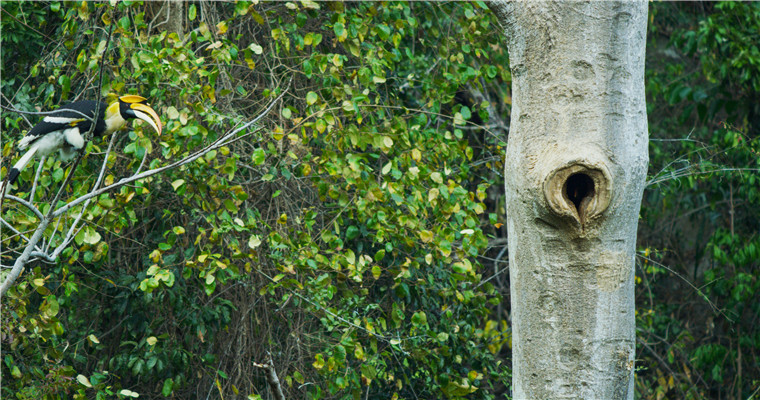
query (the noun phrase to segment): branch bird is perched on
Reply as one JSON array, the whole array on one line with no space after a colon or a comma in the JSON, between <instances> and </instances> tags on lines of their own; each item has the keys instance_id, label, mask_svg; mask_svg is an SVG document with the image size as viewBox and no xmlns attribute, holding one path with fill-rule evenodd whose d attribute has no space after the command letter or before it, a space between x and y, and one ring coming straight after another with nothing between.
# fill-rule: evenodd
<instances>
[{"instance_id":1,"label":"branch bird is perched on","mask_svg":"<svg viewBox=\"0 0 760 400\"><path fill-rule=\"evenodd\" d=\"M93 136L108 136L123 127L128 119L138 118L148 123L160 136L162 127L159 116L147 103L145 98L135 95L124 95L109 105L105 103L91 100L78 101L67 105L51 114L46 116L27 133L18 143L18 150L29 148L26 152L9 171L8 183L13 184L23 169L31 160L34 156L43 157L58 151L62 160L67 161L73 159L86 143L85 136L90 130L94 120L95 124ZM0 196L4 191L4 185L0 182ZM99 103L98 117L94 116Z\"/></svg>"}]
</instances>

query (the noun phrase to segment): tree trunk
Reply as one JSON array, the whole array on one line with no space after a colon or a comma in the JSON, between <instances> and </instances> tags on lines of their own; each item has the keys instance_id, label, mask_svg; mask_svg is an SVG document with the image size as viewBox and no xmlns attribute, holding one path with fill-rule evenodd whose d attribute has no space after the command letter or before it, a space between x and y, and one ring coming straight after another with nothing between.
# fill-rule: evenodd
<instances>
[{"instance_id":1,"label":"tree trunk","mask_svg":"<svg viewBox=\"0 0 760 400\"><path fill-rule=\"evenodd\" d=\"M515 399L632 399L635 349L634 270L637 223L648 163L647 145L648 139L644 86L644 71L647 12L647 2L495 2L491 4L507 36L512 76L512 112L506 159L506 180L513 346L513 394Z\"/></svg>"},{"instance_id":2,"label":"tree trunk","mask_svg":"<svg viewBox=\"0 0 760 400\"><path fill-rule=\"evenodd\" d=\"M185 0L165 0L163 1L152 1L146 3L149 13L152 17L151 27L159 32L165 30L171 33L176 33L182 41L184 34L184 22L187 17L185 11Z\"/></svg>"}]
</instances>

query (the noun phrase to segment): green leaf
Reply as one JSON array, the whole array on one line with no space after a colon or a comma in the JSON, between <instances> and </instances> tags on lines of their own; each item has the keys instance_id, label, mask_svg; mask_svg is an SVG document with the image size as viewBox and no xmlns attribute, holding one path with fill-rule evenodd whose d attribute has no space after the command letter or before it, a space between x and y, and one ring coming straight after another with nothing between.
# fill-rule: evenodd
<instances>
[{"instance_id":1,"label":"green leaf","mask_svg":"<svg viewBox=\"0 0 760 400\"><path fill-rule=\"evenodd\" d=\"M251 43L248 48L256 54L259 55L263 54L263 47L255 43Z\"/></svg>"},{"instance_id":2,"label":"green leaf","mask_svg":"<svg viewBox=\"0 0 760 400\"><path fill-rule=\"evenodd\" d=\"M325 362L322 353L317 353L319 354L316 354L314 363L312 365L315 369L319 370L323 368L325 366Z\"/></svg>"},{"instance_id":3,"label":"green leaf","mask_svg":"<svg viewBox=\"0 0 760 400\"><path fill-rule=\"evenodd\" d=\"M164 381L162 389L162 392L161 392L164 397L168 397L172 394L174 385L174 382L172 378L169 378L165 380Z\"/></svg>"},{"instance_id":4,"label":"green leaf","mask_svg":"<svg viewBox=\"0 0 760 400\"><path fill-rule=\"evenodd\" d=\"M378 30L378 37L383 41L387 41L390 36L390 32L391 32L390 28L386 25L385 24L381 24L376 26Z\"/></svg>"},{"instance_id":5,"label":"green leaf","mask_svg":"<svg viewBox=\"0 0 760 400\"><path fill-rule=\"evenodd\" d=\"M124 396L135 398L139 398L139 394L130 390L126 389L123 389L118 393Z\"/></svg>"},{"instance_id":6,"label":"green leaf","mask_svg":"<svg viewBox=\"0 0 760 400\"><path fill-rule=\"evenodd\" d=\"M255 165L259 165L263 164L266 158L266 154L263 148L256 148L253 152L252 156L252 160L254 164Z\"/></svg>"},{"instance_id":7,"label":"green leaf","mask_svg":"<svg viewBox=\"0 0 760 400\"><path fill-rule=\"evenodd\" d=\"M420 327L423 325L427 325L427 319L426 314L422 311L420 311L413 314L411 320L412 324L418 327Z\"/></svg>"},{"instance_id":8,"label":"green leaf","mask_svg":"<svg viewBox=\"0 0 760 400\"><path fill-rule=\"evenodd\" d=\"M207 296L211 296L215 290L216 286L216 281L215 281L210 284L205 284L204 287L204 291Z\"/></svg>"},{"instance_id":9,"label":"green leaf","mask_svg":"<svg viewBox=\"0 0 760 400\"><path fill-rule=\"evenodd\" d=\"M251 235L251 236L248 241L248 247L252 249L256 248L260 246L262 242L259 236L257 235Z\"/></svg>"},{"instance_id":10,"label":"green leaf","mask_svg":"<svg viewBox=\"0 0 760 400\"><path fill-rule=\"evenodd\" d=\"M347 32L343 23L338 22L333 25L333 30L339 42L343 42L346 38L347 36Z\"/></svg>"},{"instance_id":11,"label":"green leaf","mask_svg":"<svg viewBox=\"0 0 760 400\"><path fill-rule=\"evenodd\" d=\"M320 118L320 119L317 120L315 126L317 130L319 133L323 133L326 130L327 126L326 122L325 120Z\"/></svg>"},{"instance_id":12,"label":"green leaf","mask_svg":"<svg viewBox=\"0 0 760 400\"><path fill-rule=\"evenodd\" d=\"M101 236L95 229L90 226L87 226L80 231L75 237L75 241L78 245L87 244L92 245L96 244L101 241Z\"/></svg>"},{"instance_id":13,"label":"green leaf","mask_svg":"<svg viewBox=\"0 0 760 400\"><path fill-rule=\"evenodd\" d=\"M315 103L318 99L318 97L316 93L312 91L309 91L306 96L306 101L308 105L311 105Z\"/></svg>"},{"instance_id":14,"label":"green leaf","mask_svg":"<svg viewBox=\"0 0 760 400\"><path fill-rule=\"evenodd\" d=\"M86 387L90 388L93 386L92 385L87 377L81 374L78 374L76 378L77 382Z\"/></svg>"},{"instance_id":15,"label":"green leaf","mask_svg":"<svg viewBox=\"0 0 760 400\"><path fill-rule=\"evenodd\" d=\"M196 13L197 13L195 4L191 4L189 8L188 15L188 17L190 21L194 21L196 18Z\"/></svg>"},{"instance_id":16,"label":"green leaf","mask_svg":"<svg viewBox=\"0 0 760 400\"><path fill-rule=\"evenodd\" d=\"M311 61L307 60L303 62L303 69L304 73L307 78L311 79L311 78L313 74Z\"/></svg>"},{"instance_id":17,"label":"green leaf","mask_svg":"<svg viewBox=\"0 0 760 400\"><path fill-rule=\"evenodd\" d=\"M463 119L468 120L471 118L471 111L468 106L463 106L460 110L460 112L462 116Z\"/></svg>"},{"instance_id":18,"label":"green leaf","mask_svg":"<svg viewBox=\"0 0 760 400\"><path fill-rule=\"evenodd\" d=\"M392 162L388 162L388 163L384 165L381 171L381 172L383 175L387 175L391 170L392 166Z\"/></svg>"},{"instance_id":19,"label":"green leaf","mask_svg":"<svg viewBox=\"0 0 760 400\"><path fill-rule=\"evenodd\" d=\"M183 179L180 179L173 181L171 184L174 190L176 191L182 186L185 184L185 180Z\"/></svg>"},{"instance_id":20,"label":"green leaf","mask_svg":"<svg viewBox=\"0 0 760 400\"><path fill-rule=\"evenodd\" d=\"M237 1L235 5L235 12L240 16L247 14L248 12L249 3L245 1ZM167 396L169 395L164 395Z\"/></svg>"},{"instance_id":21,"label":"green leaf","mask_svg":"<svg viewBox=\"0 0 760 400\"><path fill-rule=\"evenodd\" d=\"M452 264L452 270L457 273L461 274L465 274L469 272L469 270L466 265L460 262L459 262Z\"/></svg>"}]
</instances>

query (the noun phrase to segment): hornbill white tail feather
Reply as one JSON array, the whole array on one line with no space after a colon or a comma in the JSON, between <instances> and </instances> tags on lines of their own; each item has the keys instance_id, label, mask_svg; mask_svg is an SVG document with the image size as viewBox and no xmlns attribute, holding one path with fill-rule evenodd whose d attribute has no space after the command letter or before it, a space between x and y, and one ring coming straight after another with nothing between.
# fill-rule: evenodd
<instances>
[{"instance_id":1,"label":"hornbill white tail feather","mask_svg":"<svg viewBox=\"0 0 760 400\"><path fill-rule=\"evenodd\" d=\"M9 171L8 182L9 185L14 183L18 177L19 174L34 156L39 148L39 144L34 144L13 166ZM0 197L4 192L5 187L4 184L6 182L0 182Z\"/></svg>"}]
</instances>

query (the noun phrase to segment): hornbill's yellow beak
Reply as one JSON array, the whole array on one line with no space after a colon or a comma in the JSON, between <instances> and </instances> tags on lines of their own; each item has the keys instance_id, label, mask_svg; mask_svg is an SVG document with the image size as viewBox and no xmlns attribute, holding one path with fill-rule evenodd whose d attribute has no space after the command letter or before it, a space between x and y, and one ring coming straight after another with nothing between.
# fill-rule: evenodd
<instances>
[{"instance_id":1,"label":"hornbill's yellow beak","mask_svg":"<svg viewBox=\"0 0 760 400\"><path fill-rule=\"evenodd\" d=\"M147 99L136 95L126 95L119 98L123 102L129 104L129 108L134 112L135 117L140 119L146 122L153 127L156 132L161 136L162 128L162 124L158 115L151 107L147 105Z\"/></svg>"}]
</instances>

